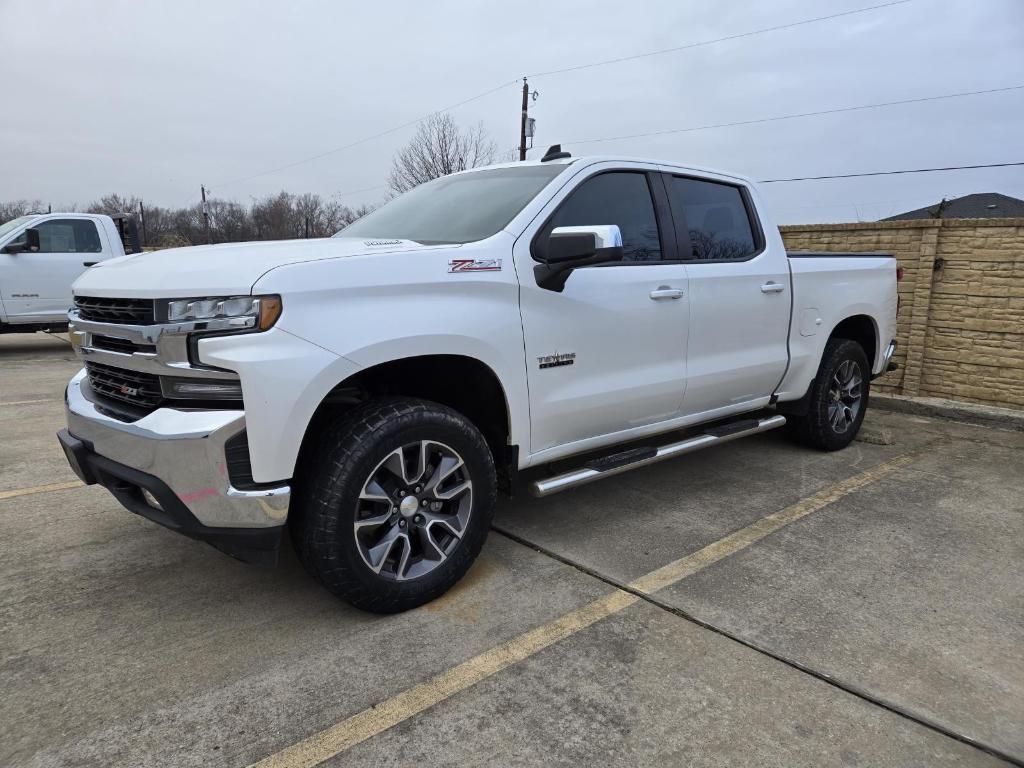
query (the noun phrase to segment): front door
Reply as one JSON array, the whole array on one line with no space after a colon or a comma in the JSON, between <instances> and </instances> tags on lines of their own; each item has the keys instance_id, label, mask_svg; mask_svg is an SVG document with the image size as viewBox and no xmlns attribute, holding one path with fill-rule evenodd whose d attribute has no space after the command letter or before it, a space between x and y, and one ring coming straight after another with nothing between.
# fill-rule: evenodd
<instances>
[{"instance_id":1,"label":"front door","mask_svg":"<svg viewBox=\"0 0 1024 768\"><path fill-rule=\"evenodd\" d=\"M665 202L662 216L657 215L650 181L661 182L640 170L614 170L571 182L552 202L540 231L526 233L515 243L516 264L520 282L531 422L531 452L535 453L563 445L606 436L670 419L679 412L685 386L685 355L688 307L686 265L666 262L666 244L675 255ZM623 239L623 261L574 270L560 293L537 286L530 249L543 247L554 226L618 225Z\"/></svg>"},{"instance_id":2,"label":"front door","mask_svg":"<svg viewBox=\"0 0 1024 768\"><path fill-rule=\"evenodd\" d=\"M39 231L40 246L38 252L24 251L13 254L2 254L0 289L5 310L9 318L25 322L42 322L59 321L64 318L72 303L71 285L87 267L102 258L102 247L99 233L94 222L87 218L56 218L42 221L33 226ZM24 234L15 239L13 243L25 242Z\"/></svg>"}]
</instances>

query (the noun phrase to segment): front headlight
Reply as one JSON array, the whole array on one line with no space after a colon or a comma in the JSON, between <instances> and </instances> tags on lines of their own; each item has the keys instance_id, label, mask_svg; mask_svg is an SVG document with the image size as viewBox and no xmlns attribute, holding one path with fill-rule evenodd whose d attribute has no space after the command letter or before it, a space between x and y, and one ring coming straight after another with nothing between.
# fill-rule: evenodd
<instances>
[{"instance_id":1,"label":"front headlight","mask_svg":"<svg viewBox=\"0 0 1024 768\"><path fill-rule=\"evenodd\" d=\"M196 322L225 320L226 324L240 329L252 328L264 331L272 327L281 314L282 304L279 295L263 296L215 297L182 299L169 301L167 305L167 318L169 322Z\"/></svg>"}]
</instances>

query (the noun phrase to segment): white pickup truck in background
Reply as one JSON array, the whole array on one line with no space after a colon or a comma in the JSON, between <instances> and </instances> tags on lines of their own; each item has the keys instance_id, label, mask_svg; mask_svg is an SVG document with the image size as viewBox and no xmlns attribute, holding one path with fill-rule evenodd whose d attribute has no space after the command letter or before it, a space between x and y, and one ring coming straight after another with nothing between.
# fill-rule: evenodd
<instances>
[{"instance_id":1,"label":"white pickup truck in background","mask_svg":"<svg viewBox=\"0 0 1024 768\"><path fill-rule=\"evenodd\" d=\"M108 259L140 251L134 218L122 215L114 217L97 214L75 213L35 213L0 224L0 333L47 330L66 331L67 313L72 304L71 284L89 267Z\"/></svg>"},{"instance_id":2,"label":"white pickup truck in background","mask_svg":"<svg viewBox=\"0 0 1024 768\"><path fill-rule=\"evenodd\" d=\"M68 427L58 435L71 465L85 482L103 484L127 509L249 561L274 563L286 523L302 563L333 593L365 609L386 612L408 609L440 595L465 573L487 536L498 490L509 491L523 470L531 493L542 496L690 451L786 425L801 442L825 450L843 449L854 437L867 409L870 379L887 371L896 344L897 264L888 254L788 254L752 183L743 177L666 163L607 157L574 159L554 146L541 161L501 165L454 174L413 189L328 239L203 246L118 260L89 269L76 283L70 330L85 364L66 390Z\"/></svg>"}]
</instances>

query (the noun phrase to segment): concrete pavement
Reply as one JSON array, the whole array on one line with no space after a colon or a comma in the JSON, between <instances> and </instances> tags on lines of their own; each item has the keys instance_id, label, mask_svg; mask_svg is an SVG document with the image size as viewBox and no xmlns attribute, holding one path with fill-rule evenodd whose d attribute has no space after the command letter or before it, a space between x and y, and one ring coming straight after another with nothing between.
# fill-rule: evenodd
<instances>
[{"instance_id":1,"label":"concrete pavement","mask_svg":"<svg viewBox=\"0 0 1024 768\"><path fill-rule=\"evenodd\" d=\"M1024 434L881 411L870 412L868 425L894 434L891 446L859 442L837 455L808 452L775 432L653 466L542 501L522 497L501 503L495 532L466 580L441 600L405 615L382 617L360 613L331 598L306 577L289 550L274 571L249 567L135 517L99 488L37 489L74 480L53 435L62 423L62 391L77 366L64 342L40 334L0 339L0 765L245 765L270 757L271 764L299 765L298 756L316 755L330 765L579 765L991 765L1024 763ZM682 558L697 568L647 597L616 589ZM827 501L740 546L721 543L810 498ZM605 612L579 619L595 603Z\"/></svg>"}]
</instances>

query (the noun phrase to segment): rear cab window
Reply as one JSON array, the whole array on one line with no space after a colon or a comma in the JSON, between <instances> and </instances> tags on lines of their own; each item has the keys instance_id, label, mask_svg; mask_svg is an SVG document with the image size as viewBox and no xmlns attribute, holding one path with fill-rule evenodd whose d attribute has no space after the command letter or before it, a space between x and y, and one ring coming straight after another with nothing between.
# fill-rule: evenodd
<instances>
[{"instance_id":1,"label":"rear cab window","mask_svg":"<svg viewBox=\"0 0 1024 768\"><path fill-rule=\"evenodd\" d=\"M694 261L742 261L750 259L763 249L763 239L748 196L742 188L736 185L685 176L670 175L666 179L670 201L680 241L680 253L683 258Z\"/></svg>"}]
</instances>

